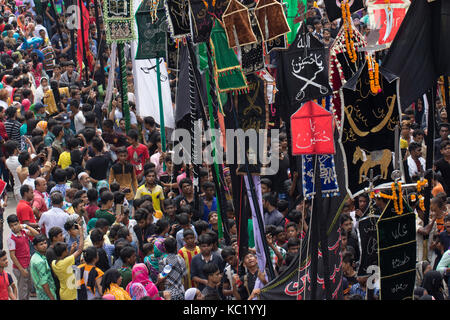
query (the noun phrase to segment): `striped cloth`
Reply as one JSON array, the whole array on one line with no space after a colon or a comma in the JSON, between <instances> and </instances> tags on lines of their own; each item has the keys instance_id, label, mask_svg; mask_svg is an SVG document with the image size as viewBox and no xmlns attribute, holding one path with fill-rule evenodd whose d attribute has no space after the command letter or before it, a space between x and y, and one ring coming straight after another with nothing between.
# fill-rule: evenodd
<instances>
[{"instance_id":1,"label":"striped cloth","mask_svg":"<svg viewBox=\"0 0 450 320\"><path fill-rule=\"evenodd\" d=\"M178 252L179 256L184 259L186 265L187 273L187 288L185 285L185 290L192 287L191 272L191 264L192 258L196 255L200 253L200 249L197 245L194 250L188 250L184 245Z\"/></svg>"}]
</instances>

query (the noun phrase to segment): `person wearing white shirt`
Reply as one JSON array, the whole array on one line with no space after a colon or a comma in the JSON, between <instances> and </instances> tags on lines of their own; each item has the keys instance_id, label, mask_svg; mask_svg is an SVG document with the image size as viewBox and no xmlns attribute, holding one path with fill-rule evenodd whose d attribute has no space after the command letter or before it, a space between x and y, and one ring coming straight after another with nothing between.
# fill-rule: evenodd
<instances>
[{"instance_id":1,"label":"person wearing white shirt","mask_svg":"<svg viewBox=\"0 0 450 320\"><path fill-rule=\"evenodd\" d=\"M425 172L425 165L426 161L425 160L422 156L422 146L419 144L415 142L411 142L409 145L408 149L411 155L407 157L407 162L409 173L409 175L411 178L416 175L420 175L420 174Z\"/></svg>"},{"instance_id":2,"label":"person wearing white shirt","mask_svg":"<svg viewBox=\"0 0 450 320\"><path fill-rule=\"evenodd\" d=\"M63 195L59 192L53 192L50 197L52 206L52 208L42 214L39 220L39 225L40 229L45 228L45 233L48 238L48 233L51 228L56 226L61 228L65 239L68 235L67 231L64 229L64 225L69 218L69 214L62 209L64 202Z\"/></svg>"},{"instance_id":3,"label":"person wearing white shirt","mask_svg":"<svg viewBox=\"0 0 450 320\"><path fill-rule=\"evenodd\" d=\"M10 155L5 162L8 169L12 175L14 179L14 187L13 191L15 198L17 201L21 199L20 192L21 183L19 177L18 178L17 168L21 166L21 165L18 160L19 149L19 145L16 141L12 140L10 140L5 143L5 148L8 153Z\"/></svg>"},{"instance_id":4,"label":"person wearing white shirt","mask_svg":"<svg viewBox=\"0 0 450 320\"><path fill-rule=\"evenodd\" d=\"M78 100L72 100L70 103L70 108L72 112L71 116L74 120L74 124L75 128L77 134L81 132L85 127L86 120L82 112L79 110L80 104Z\"/></svg>"}]
</instances>

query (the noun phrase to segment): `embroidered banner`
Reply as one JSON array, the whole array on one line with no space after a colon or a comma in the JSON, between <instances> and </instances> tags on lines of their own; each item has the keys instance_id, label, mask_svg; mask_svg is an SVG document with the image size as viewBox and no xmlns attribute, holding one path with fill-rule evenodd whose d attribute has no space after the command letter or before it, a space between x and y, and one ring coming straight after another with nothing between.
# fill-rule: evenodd
<instances>
[{"instance_id":1,"label":"embroidered banner","mask_svg":"<svg viewBox=\"0 0 450 320\"><path fill-rule=\"evenodd\" d=\"M324 97L331 94L331 89L328 82L327 52L324 48L323 43L309 33L304 35L300 29L297 37L293 44L286 51L282 52L283 67L282 71L284 75L283 84L286 88L290 103L292 107L298 108L302 102Z\"/></svg>"},{"instance_id":2,"label":"embroidered banner","mask_svg":"<svg viewBox=\"0 0 450 320\"><path fill-rule=\"evenodd\" d=\"M189 34L190 32L189 3L188 0L164 0L168 24L171 36L174 38L180 38L185 36Z\"/></svg>"},{"instance_id":3,"label":"embroidered banner","mask_svg":"<svg viewBox=\"0 0 450 320\"><path fill-rule=\"evenodd\" d=\"M209 40L214 19L209 11L212 6L211 1L201 0L189 0L190 10L190 20L191 24L190 25L193 42L196 43L205 42Z\"/></svg>"},{"instance_id":4,"label":"embroidered banner","mask_svg":"<svg viewBox=\"0 0 450 320\"><path fill-rule=\"evenodd\" d=\"M282 35L272 40L268 41L265 42L265 46L266 50L267 53L271 53L272 50L283 50L287 48L287 37L286 35Z\"/></svg>"},{"instance_id":5,"label":"embroidered banner","mask_svg":"<svg viewBox=\"0 0 450 320\"><path fill-rule=\"evenodd\" d=\"M364 52L360 53L358 49L366 46L366 41L356 28L353 28L354 42L356 53L357 51L358 58L356 63L351 63L350 59L346 51L344 26L342 27L339 32L330 50L329 63L329 83L331 84L333 92L332 105L331 111L334 113L337 120L338 127L340 127L342 107L341 106L340 89L357 71L363 64L365 60L364 57Z\"/></svg>"},{"instance_id":6,"label":"embroidered banner","mask_svg":"<svg viewBox=\"0 0 450 320\"><path fill-rule=\"evenodd\" d=\"M138 41L136 59L149 59L161 57L166 57L166 37L167 25L164 7L161 1L156 13L157 20L154 21L153 17L149 13L151 0L143 1L135 14L138 31Z\"/></svg>"},{"instance_id":7,"label":"embroidered banner","mask_svg":"<svg viewBox=\"0 0 450 320\"><path fill-rule=\"evenodd\" d=\"M347 173L347 190L353 197L363 192L364 188L369 186L369 181L364 181L363 176L368 177L369 170L373 169L374 176L381 175L380 179L376 181L376 185L390 182L393 169L393 154L395 147L395 127L399 122L399 109L397 97L397 81L390 83L380 74L379 78L382 91L376 94L371 93L367 63L348 83L342 90L343 99L341 103L344 107L344 117L340 139L340 143L345 153L345 158Z\"/></svg>"},{"instance_id":8,"label":"embroidered banner","mask_svg":"<svg viewBox=\"0 0 450 320\"><path fill-rule=\"evenodd\" d=\"M250 129L254 129L257 133L261 129L267 129L268 121L268 107L264 80L258 77L254 74L250 74L247 78L249 92L234 97L239 121L239 126L244 132ZM238 146L238 149L244 147L249 159L249 165L251 173L260 173L261 169L261 164L257 155L260 154L259 149L263 144L258 142L256 147L253 145L249 145L246 141L245 146ZM244 166L239 166L239 171L246 172ZM259 135L257 137L259 140Z\"/></svg>"},{"instance_id":9,"label":"embroidered banner","mask_svg":"<svg viewBox=\"0 0 450 320\"><path fill-rule=\"evenodd\" d=\"M132 0L104 0L103 4L104 16L104 20L106 28L106 39L108 43L113 42L127 42L135 39L134 28L134 17L132 13L133 4Z\"/></svg>"},{"instance_id":10,"label":"embroidered banner","mask_svg":"<svg viewBox=\"0 0 450 320\"><path fill-rule=\"evenodd\" d=\"M393 203L390 200L377 223L378 245L378 252L380 271L380 300L398 300L413 299L416 274L416 217L414 212L405 213L398 215L395 210ZM406 201L404 201L404 211L411 211Z\"/></svg>"},{"instance_id":11,"label":"embroidered banner","mask_svg":"<svg viewBox=\"0 0 450 320\"><path fill-rule=\"evenodd\" d=\"M339 189L338 187L334 161L334 155L318 155L317 158L320 170L322 197L328 197L338 195ZM314 190L314 166L313 155L302 155L302 161L303 165L302 168L303 186L303 190L305 197L309 199L313 196Z\"/></svg>"},{"instance_id":12,"label":"embroidered banner","mask_svg":"<svg viewBox=\"0 0 450 320\"><path fill-rule=\"evenodd\" d=\"M252 30L256 37L257 41L254 43L245 45L240 47L242 58L241 63L244 74L252 73L260 70L264 68L264 62L263 41L260 29L253 9L252 8L249 12Z\"/></svg>"}]
</instances>

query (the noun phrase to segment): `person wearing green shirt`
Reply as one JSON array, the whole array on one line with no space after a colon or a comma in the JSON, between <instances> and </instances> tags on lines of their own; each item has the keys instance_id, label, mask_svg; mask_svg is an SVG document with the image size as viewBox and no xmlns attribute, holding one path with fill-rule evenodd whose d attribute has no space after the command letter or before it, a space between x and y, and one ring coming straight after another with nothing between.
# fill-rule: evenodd
<instances>
[{"instance_id":1,"label":"person wearing green shirt","mask_svg":"<svg viewBox=\"0 0 450 320\"><path fill-rule=\"evenodd\" d=\"M112 193L108 191L104 191L100 196L100 203L101 207L95 213L95 218L99 218L97 219L103 218L107 220L110 226L116 221L116 218L114 214L110 211L113 206L114 197Z\"/></svg>"},{"instance_id":2,"label":"person wearing green shirt","mask_svg":"<svg viewBox=\"0 0 450 320\"><path fill-rule=\"evenodd\" d=\"M120 250L120 257L123 262L123 263L122 267L118 269L118 270L122 277L122 281L120 285L122 288L126 289L127 285L132 281L132 269L136 262L136 252L134 248L130 246L126 246Z\"/></svg>"},{"instance_id":3,"label":"person wearing green shirt","mask_svg":"<svg viewBox=\"0 0 450 320\"><path fill-rule=\"evenodd\" d=\"M52 275L50 267L46 258L47 242L45 235L39 234L32 240L35 250L30 262L30 272L33 283L36 289L37 297L38 300L56 300L56 287Z\"/></svg>"}]
</instances>

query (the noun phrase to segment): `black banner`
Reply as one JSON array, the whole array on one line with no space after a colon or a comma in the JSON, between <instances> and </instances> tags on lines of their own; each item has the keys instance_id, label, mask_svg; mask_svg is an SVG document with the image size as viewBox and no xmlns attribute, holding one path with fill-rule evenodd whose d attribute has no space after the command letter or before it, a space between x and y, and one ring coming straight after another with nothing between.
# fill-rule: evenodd
<instances>
[{"instance_id":1,"label":"black banner","mask_svg":"<svg viewBox=\"0 0 450 320\"><path fill-rule=\"evenodd\" d=\"M283 69L278 72L283 72L283 84L288 95L291 106L296 109L300 106L302 102L318 99L331 94L331 90L328 77L327 53L322 43L316 38L310 34L303 34L301 28L294 42L287 50L282 52L281 57Z\"/></svg>"},{"instance_id":2,"label":"black banner","mask_svg":"<svg viewBox=\"0 0 450 320\"><path fill-rule=\"evenodd\" d=\"M171 38L169 31L166 34L166 55L167 69L169 70L178 71L179 69L178 62L178 58L179 54L177 46L175 40Z\"/></svg>"},{"instance_id":3,"label":"black banner","mask_svg":"<svg viewBox=\"0 0 450 320\"><path fill-rule=\"evenodd\" d=\"M174 38L179 38L184 36L190 33L189 5L188 0L165 0L165 5L166 11L168 18L168 23L171 35Z\"/></svg>"},{"instance_id":4,"label":"black banner","mask_svg":"<svg viewBox=\"0 0 450 320\"><path fill-rule=\"evenodd\" d=\"M342 17L342 15L341 4L342 0L324 0L327 14L330 21L333 21ZM350 0L349 2L350 8L350 12L353 13L360 10L364 8L364 5L362 0Z\"/></svg>"},{"instance_id":5,"label":"black banner","mask_svg":"<svg viewBox=\"0 0 450 320\"><path fill-rule=\"evenodd\" d=\"M266 50L267 53L271 53L272 50L283 50L287 48L287 36L285 35L283 35L271 40L265 42Z\"/></svg>"},{"instance_id":6,"label":"black banner","mask_svg":"<svg viewBox=\"0 0 450 320\"><path fill-rule=\"evenodd\" d=\"M202 0L189 0L191 14L190 19L191 17L192 38L194 43L207 42L210 36L214 17L209 13L208 8L212 7L211 1L206 2Z\"/></svg>"},{"instance_id":7,"label":"black banner","mask_svg":"<svg viewBox=\"0 0 450 320\"><path fill-rule=\"evenodd\" d=\"M406 213L399 215L396 212L392 201L389 201L377 224L378 234L379 257L380 277L380 300L395 300L412 299L415 284L416 250L416 218L414 212ZM404 202L404 212L411 211L405 200Z\"/></svg>"},{"instance_id":8,"label":"black banner","mask_svg":"<svg viewBox=\"0 0 450 320\"><path fill-rule=\"evenodd\" d=\"M393 153L395 149L395 127L399 122L399 110L397 100L396 82L389 83L380 73L380 84L382 91L376 94L372 93L370 87L367 63L346 84L342 90L343 96L344 115L340 142L344 149L346 157L347 175L347 188L352 197L370 185L368 181L364 181L363 176L368 177L369 170L373 169L374 176L381 175L380 179L376 181L376 185L390 182L393 169Z\"/></svg>"},{"instance_id":9,"label":"black banner","mask_svg":"<svg viewBox=\"0 0 450 320\"><path fill-rule=\"evenodd\" d=\"M257 133L261 129L267 129L268 123L268 106L266 98L265 81L253 74L247 75L248 90L250 92L234 96L239 122L239 126L244 132L250 129L254 129ZM251 173L260 173L261 167L260 158L257 156L259 151L260 143L258 142L257 148L255 151L255 146L250 145L246 141L245 146L246 153L248 153ZM244 166L239 166L239 171L246 172ZM255 159L257 159L257 164L251 162ZM239 149L242 146L238 146Z\"/></svg>"},{"instance_id":10,"label":"black banner","mask_svg":"<svg viewBox=\"0 0 450 320\"><path fill-rule=\"evenodd\" d=\"M166 33L167 29L166 24L166 16L162 1L158 8L157 13L157 20L153 22L151 16L149 13L150 9L149 5L149 1L143 1L139 7L135 15L136 22L138 29L138 44L137 48L136 59L150 59L164 57L166 56Z\"/></svg>"},{"instance_id":11,"label":"black banner","mask_svg":"<svg viewBox=\"0 0 450 320\"><path fill-rule=\"evenodd\" d=\"M260 296L260 300L321 300L325 299L326 294L324 278L324 268L328 268L332 299L338 300L342 299L342 259L340 247L341 240L340 235L339 218L341 214L344 203L347 199L344 192L339 196L322 198L324 211L316 213L313 219L321 215L325 215L327 233L328 237L328 265L324 267L323 252L319 250L318 258L317 279L317 290L315 298L311 296L311 280L312 276L311 261L311 248L310 250L308 239L313 239L314 235L309 235L310 229L301 244L301 252L286 270L262 289ZM335 159L336 171L339 187L344 189L344 168L341 149L337 148Z\"/></svg>"},{"instance_id":12,"label":"black banner","mask_svg":"<svg viewBox=\"0 0 450 320\"><path fill-rule=\"evenodd\" d=\"M371 216L360 219L358 223L358 231L360 243L360 251L361 253L359 266L358 271L358 276L362 276L367 275L367 268L372 265L378 266L378 251L377 228L377 223L379 216Z\"/></svg>"},{"instance_id":13,"label":"black banner","mask_svg":"<svg viewBox=\"0 0 450 320\"><path fill-rule=\"evenodd\" d=\"M260 70L264 68L264 62L263 41L261 31L257 22L256 17L254 13L254 9L249 10L249 14L252 30L256 37L257 41L254 43L245 45L240 47L242 55L242 69L245 75L246 74L252 73Z\"/></svg>"}]
</instances>

